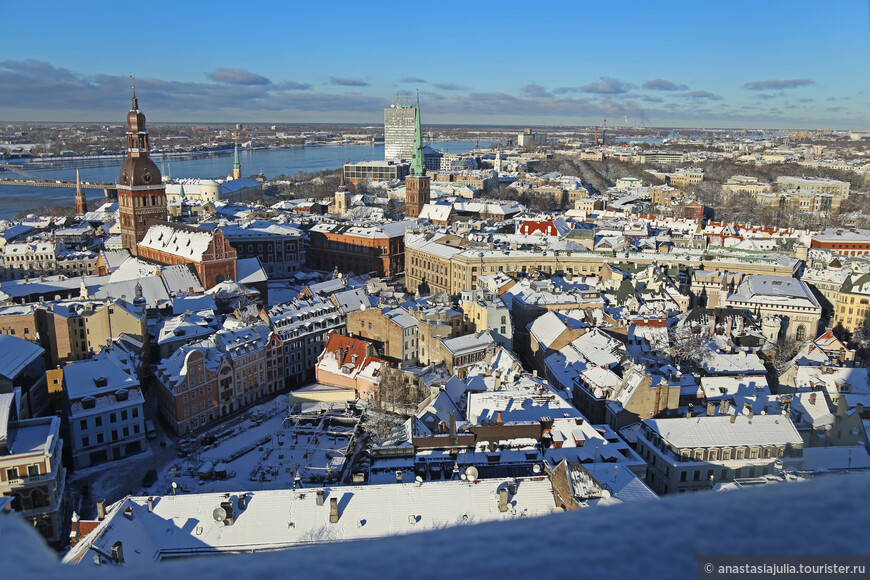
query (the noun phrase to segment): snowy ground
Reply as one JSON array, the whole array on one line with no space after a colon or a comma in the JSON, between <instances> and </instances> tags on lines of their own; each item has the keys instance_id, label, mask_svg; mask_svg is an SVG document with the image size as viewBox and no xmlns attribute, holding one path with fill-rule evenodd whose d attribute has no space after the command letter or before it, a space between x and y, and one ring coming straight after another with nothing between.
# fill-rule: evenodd
<instances>
[{"instance_id":1,"label":"snowy ground","mask_svg":"<svg viewBox=\"0 0 870 580\"><path fill-rule=\"evenodd\" d=\"M95 518L96 502L103 499L111 504L127 495L173 494L173 481L180 493L224 492L292 488L298 471L301 485L332 483L350 479L351 466L356 458L361 437L360 417L358 413L335 412L325 415L288 417L287 397L280 396L251 409L227 422L192 439L181 439L177 445L163 433L148 442L151 448L142 453L111 464L105 464L75 473L70 480L70 499L72 508L85 518ZM142 487L144 474L153 469L158 473L157 482L148 488ZM178 457L177 448L186 451L186 457ZM81 493L85 487L90 488L87 495ZM214 441L205 446L203 439Z\"/></svg>"},{"instance_id":2,"label":"snowy ground","mask_svg":"<svg viewBox=\"0 0 870 580\"><path fill-rule=\"evenodd\" d=\"M251 490L292 488L297 471L303 485L339 481L345 474L345 458L353 455L359 417L342 413L308 417L295 416L288 418L285 397L280 397L263 406L260 417L248 417L230 428L222 430L217 442L212 445L195 448L187 458L173 460L159 475L159 483L150 492L159 494L172 493L171 482L175 482L182 491L191 492L244 491Z\"/></svg>"}]
</instances>

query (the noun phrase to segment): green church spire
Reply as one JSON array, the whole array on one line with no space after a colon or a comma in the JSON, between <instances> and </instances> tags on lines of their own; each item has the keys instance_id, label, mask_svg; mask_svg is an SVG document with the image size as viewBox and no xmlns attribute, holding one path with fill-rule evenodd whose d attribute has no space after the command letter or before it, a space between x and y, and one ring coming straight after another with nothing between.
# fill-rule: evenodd
<instances>
[{"instance_id":1,"label":"green church spire","mask_svg":"<svg viewBox=\"0 0 870 580\"><path fill-rule=\"evenodd\" d=\"M411 176L421 176L425 175L425 169L423 147L422 140L421 117L419 95L419 90L417 94L416 121L415 128L415 152L411 167Z\"/></svg>"},{"instance_id":2,"label":"green church spire","mask_svg":"<svg viewBox=\"0 0 870 580\"><path fill-rule=\"evenodd\" d=\"M241 169L240 164L238 143L236 140L234 150L234 152L233 178L238 180L241 176Z\"/></svg>"}]
</instances>

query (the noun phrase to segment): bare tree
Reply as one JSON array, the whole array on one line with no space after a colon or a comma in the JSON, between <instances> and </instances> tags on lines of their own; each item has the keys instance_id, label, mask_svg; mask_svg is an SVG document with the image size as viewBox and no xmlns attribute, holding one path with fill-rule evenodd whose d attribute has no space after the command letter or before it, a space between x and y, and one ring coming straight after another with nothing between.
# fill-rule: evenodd
<instances>
[{"instance_id":1,"label":"bare tree","mask_svg":"<svg viewBox=\"0 0 870 580\"><path fill-rule=\"evenodd\" d=\"M675 363L696 366L705 360L709 353L709 349L705 343L701 332L695 332L690 325L684 324L682 325L675 325L668 328L668 353Z\"/></svg>"},{"instance_id":2,"label":"bare tree","mask_svg":"<svg viewBox=\"0 0 870 580\"><path fill-rule=\"evenodd\" d=\"M790 367L792 361L806 344L806 341L799 341L793 338L781 337L768 352L768 362L776 374L777 378Z\"/></svg>"}]
</instances>

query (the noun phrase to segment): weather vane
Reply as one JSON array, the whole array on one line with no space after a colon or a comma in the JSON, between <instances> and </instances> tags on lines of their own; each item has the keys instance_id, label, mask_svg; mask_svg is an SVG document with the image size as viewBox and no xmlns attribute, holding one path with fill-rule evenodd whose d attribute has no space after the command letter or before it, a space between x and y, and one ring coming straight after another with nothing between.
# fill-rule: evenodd
<instances>
[{"instance_id":1,"label":"weather vane","mask_svg":"<svg viewBox=\"0 0 870 580\"><path fill-rule=\"evenodd\" d=\"M135 75L128 75L131 80L135 81ZM135 96L135 84L133 84L132 87L133 93L134 98Z\"/></svg>"}]
</instances>

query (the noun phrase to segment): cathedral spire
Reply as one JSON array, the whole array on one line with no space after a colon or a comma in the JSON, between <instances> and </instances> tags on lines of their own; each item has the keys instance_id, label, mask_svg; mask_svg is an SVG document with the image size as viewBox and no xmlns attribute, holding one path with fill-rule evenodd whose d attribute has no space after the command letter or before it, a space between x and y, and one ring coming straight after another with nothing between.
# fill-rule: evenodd
<instances>
[{"instance_id":1,"label":"cathedral spire","mask_svg":"<svg viewBox=\"0 0 870 580\"><path fill-rule=\"evenodd\" d=\"M421 176L425 175L425 168L423 147L422 140L421 117L419 94L419 89L417 95L416 119L415 124L415 135L414 156L411 167L411 175L416 176Z\"/></svg>"}]
</instances>

